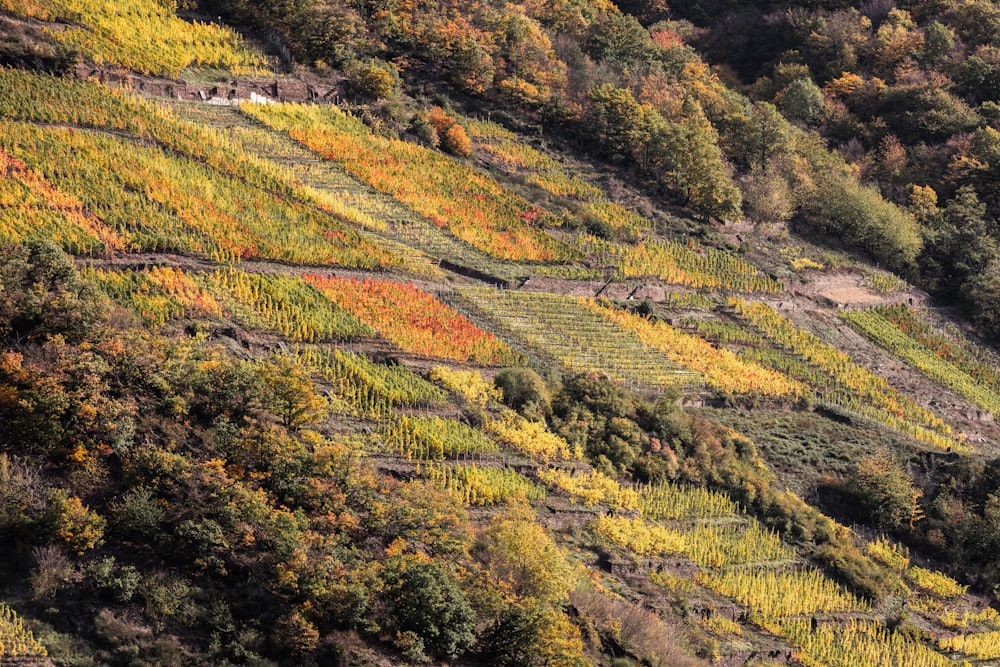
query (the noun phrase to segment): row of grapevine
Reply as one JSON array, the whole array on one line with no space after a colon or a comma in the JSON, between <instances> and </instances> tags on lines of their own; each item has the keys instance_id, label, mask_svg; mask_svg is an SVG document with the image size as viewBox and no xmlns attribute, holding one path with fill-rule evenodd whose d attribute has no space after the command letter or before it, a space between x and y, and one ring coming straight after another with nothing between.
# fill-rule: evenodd
<instances>
[{"instance_id":1,"label":"row of grapevine","mask_svg":"<svg viewBox=\"0 0 1000 667\"><path fill-rule=\"evenodd\" d=\"M740 511L736 503L726 495L700 487L679 485L671 483L661 483L639 487L639 507L646 518L654 520L680 520L684 521L718 519L735 517Z\"/></svg>"},{"instance_id":2,"label":"row of grapevine","mask_svg":"<svg viewBox=\"0 0 1000 667\"><path fill-rule=\"evenodd\" d=\"M116 302L130 309L138 315L147 326L161 326L168 321L176 319L221 316L222 308L214 297L187 274L175 267L153 267L142 271L125 270L121 271L87 268L82 271L83 275L95 283Z\"/></svg>"},{"instance_id":3,"label":"row of grapevine","mask_svg":"<svg viewBox=\"0 0 1000 667\"><path fill-rule=\"evenodd\" d=\"M429 376L431 380L439 383L452 392L460 395L472 403L485 407L489 402L502 400L502 391L493 384L484 379L481 373L475 370L457 370L442 366L436 366L431 369Z\"/></svg>"},{"instance_id":4,"label":"row of grapevine","mask_svg":"<svg viewBox=\"0 0 1000 667\"><path fill-rule=\"evenodd\" d=\"M420 467L420 473L446 489L462 502L469 505L494 505L502 503L511 498L522 497L531 500L542 500L545 496L544 489L514 470L507 468L452 464L427 464Z\"/></svg>"},{"instance_id":5,"label":"row of grapevine","mask_svg":"<svg viewBox=\"0 0 1000 667\"><path fill-rule=\"evenodd\" d=\"M960 653L978 660L994 660L1000 658L1000 631L990 631L992 632L964 634L942 639L937 643L942 650Z\"/></svg>"},{"instance_id":6,"label":"row of grapevine","mask_svg":"<svg viewBox=\"0 0 1000 667\"><path fill-rule=\"evenodd\" d=\"M852 361L847 354L798 327L767 305L730 297L727 303L744 322L765 336L776 349L751 351L755 358L788 373L809 387L821 401L827 401L849 413L895 429L934 447L959 451L969 451L968 445L956 437L953 429L937 416L901 393L886 380Z\"/></svg>"},{"instance_id":7,"label":"row of grapevine","mask_svg":"<svg viewBox=\"0 0 1000 667\"><path fill-rule=\"evenodd\" d=\"M891 631L879 622L871 620L853 620L844 625L822 624L815 626L807 619L791 619L780 621L769 621L762 623L772 632L786 638L797 650L796 658L808 667L955 667L956 663L925 645L902 634Z\"/></svg>"},{"instance_id":8,"label":"row of grapevine","mask_svg":"<svg viewBox=\"0 0 1000 667\"><path fill-rule=\"evenodd\" d=\"M727 349L715 347L701 338L680 331L661 321L650 320L625 311L594 304L590 307L614 324L634 333L646 344L660 351L673 362L702 374L710 386L724 394L779 397L798 399L806 395L806 387L783 374L740 356Z\"/></svg>"},{"instance_id":9,"label":"row of grapevine","mask_svg":"<svg viewBox=\"0 0 1000 667\"><path fill-rule=\"evenodd\" d=\"M558 467L539 471L539 478L546 484L567 494L573 499L582 501L589 506L604 504L619 510L635 510L639 508L639 494L633 489L624 487L615 480L596 470L585 471L569 471Z\"/></svg>"},{"instance_id":10,"label":"row of grapevine","mask_svg":"<svg viewBox=\"0 0 1000 667\"><path fill-rule=\"evenodd\" d=\"M796 559L796 553L784 544L776 533L761 527L758 522L752 521L746 526L735 524L701 524L682 531L685 539L684 552L698 565L705 568L721 568L734 565L758 565L778 561L792 561Z\"/></svg>"},{"instance_id":11,"label":"row of grapevine","mask_svg":"<svg viewBox=\"0 0 1000 667\"><path fill-rule=\"evenodd\" d=\"M770 569L735 567L718 571L697 573L696 578L699 583L718 593L734 600L755 613L766 618L784 617L822 612L851 611L868 611L868 606L819 572L814 570L777 571Z\"/></svg>"},{"instance_id":12,"label":"row of grapevine","mask_svg":"<svg viewBox=\"0 0 1000 667\"><path fill-rule=\"evenodd\" d=\"M602 515L589 524L597 536L634 554L642 556L660 557L683 551L686 544L685 536L678 532L646 521L640 518L630 518L618 515Z\"/></svg>"},{"instance_id":13,"label":"row of grapevine","mask_svg":"<svg viewBox=\"0 0 1000 667\"><path fill-rule=\"evenodd\" d=\"M191 252L226 261L250 257L270 258L300 263L341 265L372 268L404 262L327 216L304 204L286 201L188 159L106 135L60 128L42 128L31 124L2 122L0 126L0 147L44 176L56 187L78 199L90 213L111 229L126 249Z\"/></svg>"},{"instance_id":14,"label":"row of grapevine","mask_svg":"<svg viewBox=\"0 0 1000 667\"><path fill-rule=\"evenodd\" d=\"M503 187L487 175L440 153L411 143L374 135L360 121L333 108L286 104L282 105L243 105L243 112L275 129L282 130L320 156L339 163L352 174L381 191L389 194L463 241L495 257L513 260L544 261L573 259L573 252L537 227L562 224L560 220Z\"/></svg>"},{"instance_id":15,"label":"row of grapevine","mask_svg":"<svg viewBox=\"0 0 1000 667\"><path fill-rule=\"evenodd\" d=\"M931 379L953 390L996 416L1000 416L1000 394L992 388L981 383L928 348L908 336L890 322L878 310L856 310L842 313L841 317L873 342L899 357Z\"/></svg>"},{"instance_id":16,"label":"row of grapevine","mask_svg":"<svg viewBox=\"0 0 1000 667\"><path fill-rule=\"evenodd\" d=\"M562 363L572 372L600 372L616 382L635 387L649 387L660 389L682 385L697 380L698 376L679 367L659 352L647 346L633 333L616 326L593 310L591 300L536 292L504 291L485 288L464 288L457 291L459 296L494 319L501 328Z\"/></svg>"},{"instance_id":17,"label":"row of grapevine","mask_svg":"<svg viewBox=\"0 0 1000 667\"><path fill-rule=\"evenodd\" d=\"M439 417L420 417L404 415L386 426L381 433L382 440L388 451L411 460L437 460L471 454L490 453L498 451L496 444L477 430L461 422Z\"/></svg>"},{"instance_id":18,"label":"row of grapevine","mask_svg":"<svg viewBox=\"0 0 1000 667\"><path fill-rule=\"evenodd\" d=\"M382 420L391 416L397 408L430 406L443 402L444 396L440 390L402 365L377 364L364 355L338 350L310 346L298 349L297 356L307 368L332 389L333 395L345 402L350 413L365 418Z\"/></svg>"},{"instance_id":19,"label":"row of grapevine","mask_svg":"<svg viewBox=\"0 0 1000 667\"><path fill-rule=\"evenodd\" d=\"M554 460L565 460L572 457L569 445L564 439L548 430L544 422L527 420L515 411L501 406L495 408L485 420L483 430L505 445L523 453L536 460L547 463ZM501 391L494 385L486 381L478 371L454 370L439 366L431 369L430 378L442 384L451 391L482 407L498 402L502 397Z\"/></svg>"},{"instance_id":20,"label":"row of grapevine","mask_svg":"<svg viewBox=\"0 0 1000 667\"><path fill-rule=\"evenodd\" d=\"M483 428L498 441L509 447L525 454L534 460L545 463L574 458L580 458L580 454L572 452L566 440L550 431L544 422L527 420L512 409L501 408L499 416L492 416L486 419Z\"/></svg>"},{"instance_id":21,"label":"row of grapevine","mask_svg":"<svg viewBox=\"0 0 1000 667\"><path fill-rule=\"evenodd\" d=\"M519 139L517 135L490 121L467 119L460 119L461 123L472 138L476 140L477 148L488 156L490 162L509 174L523 176L525 181L533 184L556 196L583 198L592 198L600 196L600 190L569 171L560 162L528 145Z\"/></svg>"},{"instance_id":22,"label":"row of grapevine","mask_svg":"<svg viewBox=\"0 0 1000 667\"><path fill-rule=\"evenodd\" d=\"M4 151L0 150L0 213L0 243L11 244L34 238L46 238L54 240L76 255L97 254L124 250L124 242L115 232L86 210L82 202L74 196L61 191L41 174Z\"/></svg>"},{"instance_id":23,"label":"row of grapevine","mask_svg":"<svg viewBox=\"0 0 1000 667\"><path fill-rule=\"evenodd\" d=\"M401 348L418 355L467 361L494 366L514 365L521 360L506 344L491 333L486 333L453 309L411 284L382 280L368 280L348 279L311 274L304 276L305 280L329 297L332 301L375 329L382 336Z\"/></svg>"},{"instance_id":24,"label":"row of grapevine","mask_svg":"<svg viewBox=\"0 0 1000 667\"><path fill-rule=\"evenodd\" d=\"M352 340L360 338L373 338L376 334L375 330L332 302L321 292L298 276L277 274L270 275L245 272L231 267L208 274L195 274L195 278L222 303L226 310L246 325L271 329L289 339L309 343Z\"/></svg>"},{"instance_id":25,"label":"row of grapevine","mask_svg":"<svg viewBox=\"0 0 1000 667\"><path fill-rule=\"evenodd\" d=\"M237 73L263 73L265 62L262 56L248 49L232 29L211 23L181 21L166 4L150 0L118 0L111 2L96 0L48 0L44 5L19 2L15 0L0 0L0 9L45 21L68 21L80 25L49 30L52 39L75 48L99 64L109 63L150 74L178 75L182 69L194 65L226 67Z\"/></svg>"},{"instance_id":26,"label":"row of grapevine","mask_svg":"<svg viewBox=\"0 0 1000 667\"><path fill-rule=\"evenodd\" d=\"M41 658L48 655L47 651L43 645L36 640L31 631L26 628L21 618L7 604L0 602L0 660L23 658Z\"/></svg>"}]
</instances>

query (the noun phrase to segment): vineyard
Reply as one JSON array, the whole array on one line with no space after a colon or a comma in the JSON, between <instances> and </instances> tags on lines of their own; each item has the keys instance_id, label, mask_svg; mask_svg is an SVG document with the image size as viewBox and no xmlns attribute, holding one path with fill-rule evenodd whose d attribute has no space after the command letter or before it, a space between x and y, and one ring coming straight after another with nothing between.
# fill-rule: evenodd
<instances>
[{"instance_id":1,"label":"vineyard","mask_svg":"<svg viewBox=\"0 0 1000 667\"><path fill-rule=\"evenodd\" d=\"M223 175L193 161L107 135L60 128L43 128L23 123L4 122L0 124L0 147L11 157L25 163L33 172L47 175L50 185L35 189L36 197L55 188L78 200L109 232L100 254L111 254L117 247L132 251L189 252L225 262L257 257L293 262L374 268L403 263L402 259L367 241L338 222L301 203L285 201L234 178ZM25 229L26 223L16 218L18 208L4 208L4 228Z\"/></svg>"},{"instance_id":2,"label":"vineyard","mask_svg":"<svg viewBox=\"0 0 1000 667\"><path fill-rule=\"evenodd\" d=\"M630 244L606 240L589 235L582 235L573 240L573 246L579 254L588 257L592 264L609 269L620 279L648 278L701 290L723 290L727 292L776 294L784 291L784 284L762 273L758 268L731 252L714 248L704 248L692 242L686 244L668 240L651 240ZM614 204L606 205L596 204L589 207L598 217L620 222L608 223L612 228L641 229L631 213Z\"/></svg>"},{"instance_id":3,"label":"vineyard","mask_svg":"<svg viewBox=\"0 0 1000 667\"><path fill-rule=\"evenodd\" d=\"M518 357L505 343L492 334L483 331L453 309L412 285L381 280L344 279L333 276L324 277L312 274L304 278L339 306L376 330L379 334L406 351L423 356L469 361L492 366L511 365L517 363Z\"/></svg>"},{"instance_id":4,"label":"vineyard","mask_svg":"<svg viewBox=\"0 0 1000 667\"><path fill-rule=\"evenodd\" d=\"M771 618L843 611L867 611L867 605L815 570L797 570L782 572L767 569L745 568L737 568L707 573L700 573L697 578L701 584L725 596L733 599L764 618ZM774 591L781 591L781 595L774 595Z\"/></svg>"},{"instance_id":5,"label":"vineyard","mask_svg":"<svg viewBox=\"0 0 1000 667\"><path fill-rule=\"evenodd\" d=\"M945 386L996 416L1000 416L1000 383L995 364L986 359L977 359L964 350L962 343L935 332L903 305L882 309L847 311L840 316L873 342L902 359L929 378Z\"/></svg>"},{"instance_id":6,"label":"vineyard","mask_svg":"<svg viewBox=\"0 0 1000 667\"><path fill-rule=\"evenodd\" d=\"M970 447L958 438L951 427L931 412L900 392L887 381L852 361L847 354L798 327L765 304L730 298L728 305L739 319L774 346L769 349L755 348L749 352L756 359L799 380L813 391L819 399L847 412L897 430L935 448L952 451L969 451ZM720 336L720 342L729 342L724 337L728 330L716 328L715 334Z\"/></svg>"},{"instance_id":7,"label":"vineyard","mask_svg":"<svg viewBox=\"0 0 1000 667\"><path fill-rule=\"evenodd\" d=\"M25 628L23 622L14 611L6 603L0 603L0 660L13 661L19 658L31 658L36 657L41 658L48 655L45 647L36 640L31 631Z\"/></svg>"},{"instance_id":8,"label":"vineyard","mask_svg":"<svg viewBox=\"0 0 1000 667\"><path fill-rule=\"evenodd\" d=\"M422 475L440 485L462 502L468 505L497 505L516 497L532 501L542 500L545 496L544 489L512 469L453 464L426 464L420 470Z\"/></svg>"},{"instance_id":9,"label":"vineyard","mask_svg":"<svg viewBox=\"0 0 1000 667\"><path fill-rule=\"evenodd\" d=\"M955 663L943 655L924 645L910 640L899 633L893 632L875 621L850 621L847 625L823 624L818 627L812 627L807 619L793 619L766 624L772 631L787 638L798 650L798 658L811 667L870 667L874 665L906 665L910 667L954 667Z\"/></svg>"},{"instance_id":10,"label":"vineyard","mask_svg":"<svg viewBox=\"0 0 1000 667\"><path fill-rule=\"evenodd\" d=\"M380 436L384 446L390 452L410 460L420 460L433 461L464 456L498 452L498 446L483 434L464 423L435 416L431 417L408 416L404 415L385 427Z\"/></svg>"},{"instance_id":11,"label":"vineyard","mask_svg":"<svg viewBox=\"0 0 1000 667\"><path fill-rule=\"evenodd\" d=\"M189 275L174 267L155 267L142 271L109 271L102 269L86 269L83 274L93 281L114 301L132 310L148 326L161 326L169 321L187 318L220 317L223 311L215 297L201 286Z\"/></svg>"},{"instance_id":12,"label":"vineyard","mask_svg":"<svg viewBox=\"0 0 1000 667\"><path fill-rule=\"evenodd\" d=\"M619 310L593 305L595 311L623 329L635 333L644 343L661 352L674 363L703 375L710 386L721 393L731 395L762 396L796 399L803 397L807 391L803 385L779 372L763 367L724 348L716 347L702 339L678 330L661 321L653 321Z\"/></svg>"},{"instance_id":13,"label":"vineyard","mask_svg":"<svg viewBox=\"0 0 1000 667\"><path fill-rule=\"evenodd\" d=\"M705 65L684 2L671 22L636 20L609 4L495 3L482 6L342 3L0 0L0 22L13 33L0 49L19 68L63 46L119 89L89 80L0 67L0 538L11 543L0 586L0 664L245 664L733 665L827 667L941 667L1000 660L997 573L1000 517L994 417L1000 418L1000 359L945 309L924 311L894 304L931 298L848 247L819 247L798 231L826 223L808 205L833 179L880 178L891 141L868 154L879 163L856 169L780 116L794 97L778 79L809 70L783 62L746 89L774 104L723 89L729 73ZM964 139L925 149L987 174L993 129L984 121ZM209 97L261 84L241 77L256 73L307 104L217 104ZM206 11L223 16L282 56L279 74L231 28L184 18ZM865 32L906 31L905 8L855 10ZM506 106L503 90L533 89L532 68L553 97L533 107ZM899 208L906 221L937 215L950 224L962 196L948 190L937 209ZM841 112L832 84L815 79L825 110L810 128ZM965 40L960 16L974 1L942 15L943 30ZM782 168L751 154L773 140ZM177 85L187 91L167 101L145 93ZM838 288L855 295L839 310L828 303ZM989 46L962 43L961 53L985 57ZM255 22L270 12L287 20L265 28ZM919 261L939 250L930 235ZM907 28L921 42L934 32Z\"/></svg>"},{"instance_id":14,"label":"vineyard","mask_svg":"<svg viewBox=\"0 0 1000 667\"><path fill-rule=\"evenodd\" d=\"M342 220L369 230L381 236L388 247L403 246L418 250L434 258L442 258L498 278L511 281L529 275L529 267L495 258L461 241L389 195L379 191L347 171L337 162L322 159L283 132L271 130L231 107L178 105L178 114L193 121L226 128L229 137L244 151L250 154L262 154L270 161L281 165L292 179L302 183L301 193L314 201L319 208ZM420 272L441 277L435 266L420 266Z\"/></svg>"},{"instance_id":15,"label":"vineyard","mask_svg":"<svg viewBox=\"0 0 1000 667\"><path fill-rule=\"evenodd\" d=\"M233 29L210 23L190 22L182 20L163 4L152 0L127 0L111 3L94 0L57 0L41 3L1 0L0 8L47 22L68 22L70 26L51 27L48 31L52 38L65 45L75 48L98 64L118 65L145 73L178 76L183 69L193 66L209 66L227 68L237 74L264 73L265 62L262 56L248 49Z\"/></svg>"},{"instance_id":16,"label":"vineyard","mask_svg":"<svg viewBox=\"0 0 1000 667\"><path fill-rule=\"evenodd\" d=\"M547 261L573 259L571 251L536 226L558 226L561 221L504 188L486 175L441 154L413 144L372 134L359 120L331 108L284 105L265 106L251 105L242 107L243 112L275 129L287 131L291 137L326 159L337 161L353 174L378 190L390 194L437 225L446 228L457 238L495 257L523 261Z\"/></svg>"},{"instance_id":17,"label":"vineyard","mask_svg":"<svg viewBox=\"0 0 1000 667\"><path fill-rule=\"evenodd\" d=\"M616 327L590 307L588 300L563 297L551 294L494 290L486 288L464 288L457 291L460 298L495 321L503 331L541 351L574 372L600 372L612 379L632 387L650 387L656 389L681 386L695 382L699 376L680 367L665 356L645 344L633 333Z\"/></svg>"},{"instance_id":18,"label":"vineyard","mask_svg":"<svg viewBox=\"0 0 1000 667\"><path fill-rule=\"evenodd\" d=\"M599 189L569 171L558 161L526 144L515 134L493 122L473 119L462 119L461 122L479 149L488 155L492 163L511 175L521 175L527 183L536 185L549 193L557 196L587 199L599 197L601 193Z\"/></svg>"},{"instance_id":19,"label":"vineyard","mask_svg":"<svg viewBox=\"0 0 1000 667\"><path fill-rule=\"evenodd\" d=\"M385 420L401 409L407 407L426 407L442 404L445 396L439 389L402 365L377 364L364 355L333 349L312 346L297 349L297 357L320 381L329 386L332 393L343 404L341 409L348 414L368 419Z\"/></svg>"}]
</instances>

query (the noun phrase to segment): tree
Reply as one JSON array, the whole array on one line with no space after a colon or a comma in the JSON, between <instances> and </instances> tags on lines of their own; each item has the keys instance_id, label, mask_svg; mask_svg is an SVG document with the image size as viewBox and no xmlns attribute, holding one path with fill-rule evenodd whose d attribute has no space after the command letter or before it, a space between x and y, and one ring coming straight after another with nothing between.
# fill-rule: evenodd
<instances>
[{"instance_id":1,"label":"tree","mask_svg":"<svg viewBox=\"0 0 1000 667\"><path fill-rule=\"evenodd\" d=\"M425 647L432 655L441 658L452 659L466 652L475 640L475 615L467 598L453 578L434 561L426 561L415 558L398 557L387 564L384 576L386 587L385 595L391 618L400 632L413 632L422 639Z\"/></svg>"},{"instance_id":2,"label":"tree","mask_svg":"<svg viewBox=\"0 0 1000 667\"><path fill-rule=\"evenodd\" d=\"M538 524L530 505L525 502L513 505L499 520L495 520L483 536L480 544L491 571L520 598L530 598L547 605L559 606L565 602L570 591L576 587L575 571L568 561L564 552L552 539L548 532Z\"/></svg>"},{"instance_id":3,"label":"tree","mask_svg":"<svg viewBox=\"0 0 1000 667\"><path fill-rule=\"evenodd\" d=\"M288 355L281 355L260 365L258 372L264 387L263 398L265 407L279 416L286 427L295 428L318 420L327 410L327 401L315 392L315 388L306 370L297 364Z\"/></svg>"},{"instance_id":4,"label":"tree","mask_svg":"<svg viewBox=\"0 0 1000 667\"><path fill-rule=\"evenodd\" d=\"M874 524L881 528L891 530L912 529L915 523L924 516L919 503L922 493L913 483L909 476L899 463L885 450L881 450L860 460L855 466L848 485L850 491L858 501L859 507Z\"/></svg>"},{"instance_id":5,"label":"tree","mask_svg":"<svg viewBox=\"0 0 1000 667\"><path fill-rule=\"evenodd\" d=\"M969 278L964 287L965 298L972 318L975 323L984 333L995 341L1000 339L1000 257L994 257L985 270Z\"/></svg>"},{"instance_id":6,"label":"tree","mask_svg":"<svg viewBox=\"0 0 1000 667\"><path fill-rule=\"evenodd\" d=\"M494 384L501 389L503 396L503 402L510 407L533 419L543 419L551 412L551 401L547 387L543 379L533 370L529 368L510 368L499 371L494 379Z\"/></svg>"},{"instance_id":7,"label":"tree","mask_svg":"<svg viewBox=\"0 0 1000 667\"><path fill-rule=\"evenodd\" d=\"M823 176L808 207L828 231L841 234L846 242L863 249L888 267L902 273L909 273L913 271L923 243L919 228L913 216L887 201L874 189L860 185L849 177L828 174Z\"/></svg>"},{"instance_id":8,"label":"tree","mask_svg":"<svg viewBox=\"0 0 1000 667\"><path fill-rule=\"evenodd\" d=\"M823 109L825 101L821 89L809 78L801 78L795 80L786 87L781 97L780 107L785 116L791 119L807 124L815 123Z\"/></svg>"},{"instance_id":9,"label":"tree","mask_svg":"<svg viewBox=\"0 0 1000 667\"><path fill-rule=\"evenodd\" d=\"M670 172L671 178L681 192L686 196L687 202L698 213L726 220L737 220L741 214L742 195L729 176L722 152L718 145L718 134L704 113L699 103L691 96L684 100L681 111L682 121L676 136L677 142L674 165Z\"/></svg>"},{"instance_id":10,"label":"tree","mask_svg":"<svg viewBox=\"0 0 1000 667\"><path fill-rule=\"evenodd\" d=\"M39 339L59 334L73 343L93 333L92 328L104 314L103 303L90 285L81 279L71 259L56 243L46 240L32 240L11 248L0 248L3 259L0 263L0 337L23 337Z\"/></svg>"},{"instance_id":11,"label":"tree","mask_svg":"<svg viewBox=\"0 0 1000 667\"><path fill-rule=\"evenodd\" d=\"M400 81L399 73L395 65L376 59L353 63L348 67L346 72L353 88L360 95L373 98L388 98L398 92Z\"/></svg>"},{"instance_id":12,"label":"tree","mask_svg":"<svg viewBox=\"0 0 1000 667\"><path fill-rule=\"evenodd\" d=\"M645 110L628 89L617 87L611 84L602 84L589 92L590 106L587 112L586 123L600 143L605 154L614 161L625 161L634 156L638 148L643 145L645 137Z\"/></svg>"},{"instance_id":13,"label":"tree","mask_svg":"<svg viewBox=\"0 0 1000 667\"><path fill-rule=\"evenodd\" d=\"M95 512L86 507L78 497L70 495L61 489L50 492L49 505L54 536L73 552L81 555L85 552L98 546L103 543L106 520Z\"/></svg>"}]
</instances>

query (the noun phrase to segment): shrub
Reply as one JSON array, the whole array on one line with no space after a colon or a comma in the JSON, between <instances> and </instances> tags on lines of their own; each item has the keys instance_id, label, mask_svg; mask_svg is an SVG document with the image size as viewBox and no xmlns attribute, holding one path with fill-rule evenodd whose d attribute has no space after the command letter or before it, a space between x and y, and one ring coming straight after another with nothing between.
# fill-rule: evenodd
<instances>
[{"instance_id":1,"label":"shrub","mask_svg":"<svg viewBox=\"0 0 1000 667\"><path fill-rule=\"evenodd\" d=\"M455 658L469 649L474 642L475 616L469 601L452 577L433 561L399 561L387 565L385 577L387 602L390 610L390 618L394 619L400 633L413 633L421 639L427 652L439 658Z\"/></svg>"},{"instance_id":2,"label":"shrub","mask_svg":"<svg viewBox=\"0 0 1000 667\"><path fill-rule=\"evenodd\" d=\"M445 151L461 157L469 157L472 153L472 143L464 129L457 122L456 118L450 115L440 107L433 107L427 115L427 121L432 126L440 140L440 146Z\"/></svg>"},{"instance_id":3,"label":"shrub","mask_svg":"<svg viewBox=\"0 0 1000 667\"><path fill-rule=\"evenodd\" d=\"M49 506L55 537L75 553L81 554L102 544L106 525L105 519L85 506L78 497L70 496L63 490L55 490L50 494Z\"/></svg>"},{"instance_id":4,"label":"shrub","mask_svg":"<svg viewBox=\"0 0 1000 667\"><path fill-rule=\"evenodd\" d=\"M385 98L393 96L398 90L400 82L400 78L396 67L390 63L376 59L362 62L356 62L347 68L347 72L352 88L359 94L367 97L378 98Z\"/></svg>"},{"instance_id":5,"label":"shrub","mask_svg":"<svg viewBox=\"0 0 1000 667\"><path fill-rule=\"evenodd\" d=\"M543 379L533 370L529 368L508 368L500 371L494 378L494 383L503 393L503 402L528 418L539 419L544 417L551 413L551 402L548 389Z\"/></svg>"}]
</instances>

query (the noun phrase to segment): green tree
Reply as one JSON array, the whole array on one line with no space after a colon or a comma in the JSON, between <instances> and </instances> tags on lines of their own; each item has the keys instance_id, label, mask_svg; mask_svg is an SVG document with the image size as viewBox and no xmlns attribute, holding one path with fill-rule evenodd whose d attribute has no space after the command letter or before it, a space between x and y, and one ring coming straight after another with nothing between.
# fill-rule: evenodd
<instances>
[{"instance_id":1,"label":"green tree","mask_svg":"<svg viewBox=\"0 0 1000 667\"><path fill-rule=\"evenodd\" d=\"M784 91L781 97L780 107L786 117L807 124L812 124L817 120L823 109L825 101L821 89L809 78L800 78L792 82Z\"/></svg>"},{"instance_id":2,"label":"green tree","mask_svg":"<svg viewBox=\"0 0 1000 667\"><path fill-rule=\"evenodd\" d=\"M7 337L37 339L58 334L73 342L94 334L92 328L104 315L103 304L93 288L80 277L71 259L56 243L46 240L30 240L19 246L0 248L0 339Z\"/></svg>"},{"instance_id":3,"label":"green tree","mask_svg":"<svg viewBox=\"0 0 1000 667\"><path fill-rule=\"evenodd\" d=\"M386 564L384 576L386 587L385 598L390 612L389 616L400 632L413 632L422 639L426 650L438 658L453 659L466 652L476 639L474 633L476 618L470 603L456 582L437 562L400 557Z\"/></svg>"},{"instance_id":4,"label":"green tree","mask_svg":"<svg viewBox=\"0 0 1000 667\"><path fill-rule=\"evenodd\" d=\"M617 161L625 161L634 156L638 148L645 142L645 110L628 89L617 87L611 84L604 84L595 88L589 93L590 105L587 113L586 124L598 139L608 157Z\"/></svg>"},{"instance_id":5,"label":"green tree","mask_svg":"<svg viewBox=\"0 0 1000 667\"><path fill-rule=\"evenodd\" d=\"M533 370L529 368L511 368L501 370L494 378L494 384L502 391L504 403L531 419L544 419L551 411L551 401L545 381Z\"/></svg>"}]
</instances>

